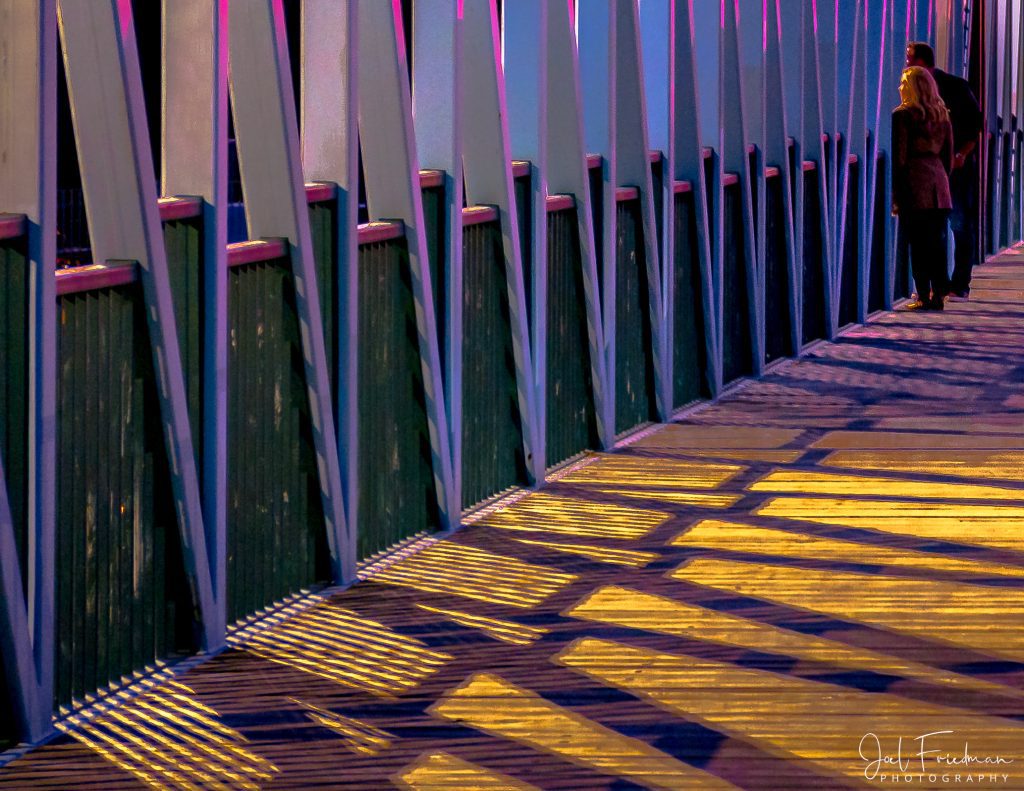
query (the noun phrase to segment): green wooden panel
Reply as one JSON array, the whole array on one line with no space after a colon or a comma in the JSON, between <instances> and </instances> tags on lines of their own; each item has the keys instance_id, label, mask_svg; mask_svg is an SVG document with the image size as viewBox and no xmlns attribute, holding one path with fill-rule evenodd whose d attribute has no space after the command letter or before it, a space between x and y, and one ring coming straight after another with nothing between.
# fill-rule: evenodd
<instances>
[{"instance_id":1,"label":"green wooden panel","mask_svg":"<svg viewBox=\"0 0 1024 791\"><path fill-rule=\"evenodd\" d=\"M883 187L886 176L886 163L884 154L879 154L876 160L876 190L870 210L874 213L870 263L868 311L882 310L885 306L886 275L885 270L885 227L890 221L890 208L887 204Z\"/></svg>"},{"instance_id":2,"label":"green wooden panel","mask_svg":"<svg viewBox=\"0 0 1024 791\"><path fill-rule=\"evenodd\" d=\"M9 502L22 569L23 584L27 584L26 564L27 538L26 512L27 472L28 340L27 336L28 300L28 261L26 251L27 238L0 241L0 373L0 456L3 460ZM17 742L13 713L3 666L0 661L0 750Z\"/></svg>"},{"instance_id":3,"label":"green wooden panel","mask_svg":"<svg viewBox=\"0 0 1024 791\"><path fill-rule=\"evenodd\" d=\"M464 508L475 504L507 488L526 481L526 467L518 402L515 364L510 319L507 279L500 224L494 222L468 226L464 231L463 298L462 495Z\"/></svg>"},{"instance_id":4,"label":"green wooden panel","mask_svg":"<svg viewBox=\"0 0 1024 791\"><path fill-rule=\"evenodd\" d=\"M527 319L528 325L532 330L533 324L533 306L531 297L533 268L532 261L532 236L533 215L531 209L532 185L530 176L523 176L514 179L514 192L519 232L522 266L524 282L524 291L526 295Z\"/></svg>"},{"instance_id":5,"label":"green wooden panel","mask_svg":"<svg viewBox=\"0 0 1024 791\"><path fill-rule=\"evenodd\" d=\"M163 223L164 238L182 365L185 376L186 396L197 463L201 470L203 431L202 379L204 347L203 338L203 314L204 286L202 254L203 243L201 218L189 218Z\"/></svg>"},{"instance_id":6,"label":"green wooden panel","mask_svg":"<svg viewBox=\"0 0 1024 791\"><path fill-rule=\"evenodd\" d=\"M840 289L839 323L840 327L855 323L857 319L858 268L857 260L859 243L858 235L860 226L858 212L858 205L860 185L860 168L858 162L850 164L849 169L846 218Z\"/></svg>"},{"instance_id":7,"label":"green wooden panel","mask_svg":"<svg viewBox=\"0 0 1024 791\"><path fill-rule=\"evenodd\" d=\"M0 451L6 474L8 498L24 575L27 546L26 529L26 511L28 448L27 444L28 394L28 283L27 237L11 240L0 240L0 373Z\"/></svg>"},{"instance_id":8,"label":"green wooden panel","mask_svg":"<svg viewBox=\"0 0 1024 791\"><path fill-rule=\"evenodd\" d=\"M766 331L765 346L765 363L792 355L790 299L790 278L786 253L786 216L783 189L783 180L780 176L766 180L766 205L765 320Z\"/></svg>"},{"instance_id":9,"label":"green wooden panel","mask_svg":"<svg viewBox=\"0 0 1024 791\"><path fill-rule=\"evenodd\" d=\"M728 383L753 373L750 329L750 293L744 256L744 233L741 189L739 183L725 187L724 194L723 291L723 382Z\"/></svg>"},{"instance_id":10,"label":"green wooden panel","mask_svg":"<svg viewBox=\"0 0 1024 791\"><path fill-rule=\"evenodd\" d=\"M286 596L329 579L330 572L293 280L287 258L231 268L228 278L229 323L228 378L228 465L227 562L229 623Z\"/></svg>"},{"instance_id":11,"label":"green wooden panel","mask_svg":"<svg viewBox=\"0 0 1024 791\"><path fill-rule=\"evenodd\" d=\"M675 195L674 282L673 338L673 407L679 407L710 394L706 376L707 362L701 273L697 249L696 217L693 192Z\"/></svg>"},{"instance_id":12,"label":"green wooden panel","mask_svg":"<svg viewBox=\"0 0 1024 791\"><path fill-rule=\"evenodd\" d=\"M596 415L593 396L586 307L576 213L575 208L548 214L548 260L546 430L547 464L553 466L589 448L596 447Z\"/></svg>"},{"instance_id":13,"label":"green wooden panel","mask_svg":"<svg viewBox=\"0 0 1024 791\"><path fill-rule=\"evenodd\" d=\"M419 532L436 530L440 523L433 474L409 257L403 239L361 246L359 256L359 383L358 387L359 457L359 530L358 556L363 559Z\"/></svg>"},{"instance_id":14,"label":"green wooden panel","mask_svg":"<svg viewBox=\"0 0 1024 791\"><path fill-rule=\"evenodd\" d=\"M824 302L824 281L822 247L821 210L817 171L803 171L804 187L803 248L802 289L803 293L802 342L806 344L826 336L826 320Z\"/></svg>"},{"instance_id":15,"label":"green wooden panel","mask_svg":"<svg viewBox=\"0 0 1024 791\"><path fill-rule=\"evenodd\" d=\"M615 300L616 320L616 372L615 433L619 434L655 418L652 348L646 255L639 199L617 203L617 235Z\"/></svg>"},{"instance_id":16,"label":"green wooden panel","mask_svg":"<svg viewBox=\"0 0 1024 791\"><path fill-rule=\"evenodd\" d=\"M313 251L317 278L319 298L324 331L325 353L333 397L337 400L338 358L337 342L339 329L338 292L338 272L341 267L338 261L337 201L331 200L309 204L309 211Z\"/></svg>"},{"instance_id":17,"label":"green wooden panel","mask_svg":"<svg viewBox=\"0 0 1024 791\"><path fill-rule=\"evenodd\" d=\"M134 285L61 296L58 305L57 461L56 611L57 635L55 702L63 705L158 659L176 656L194 649L194 608L184 572L141 287Z\"/></svg>"}]
</instances>

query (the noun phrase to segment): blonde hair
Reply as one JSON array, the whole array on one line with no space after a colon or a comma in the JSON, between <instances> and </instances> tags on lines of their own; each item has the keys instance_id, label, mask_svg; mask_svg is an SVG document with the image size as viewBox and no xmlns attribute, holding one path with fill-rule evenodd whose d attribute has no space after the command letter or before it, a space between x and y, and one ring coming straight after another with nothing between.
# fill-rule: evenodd
<instances>
[{"instance_id":1,"label":"blonde hair","mask_svg":"<svg viewBox=\"0 0 1024 791\"><path fill-rule=\"evenodd\" d=\"M934 78L928 70L919 66L913 66L905 69L902 73L901 84L905 83L908 89L906 98L901 102L901 106L908 108L923 120L929 123L941 123L949 120L949 112L939 93Z\"/></svg>"}]
</instances>

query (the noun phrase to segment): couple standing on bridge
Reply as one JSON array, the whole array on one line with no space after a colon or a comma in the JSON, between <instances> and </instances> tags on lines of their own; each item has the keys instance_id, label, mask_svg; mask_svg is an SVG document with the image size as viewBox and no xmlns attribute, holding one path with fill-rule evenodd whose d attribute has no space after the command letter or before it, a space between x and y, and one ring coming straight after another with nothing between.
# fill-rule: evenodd
<instances>
[{"instance_id":1,"label":"couple standing on bridge","mask_svg":"<svg viewBox=\"0 0 1024 791\"><path fill-rule=\"evenodd\" d=\"M963 301L968 298L971 272L977 258L977 215L975 193L978 177L976 145L981 128L981 109L967 81L935 68L934 50L926 43L912 41L907 45L906 64L899 87L901 103L892 113L893 211L899 218L897 263L904 265L909 250L918 297L907 305L906 309L941 310L946 300ZM955 265L952 280L948 277L947 231L950 219L954 233Z\"/></svg>"}]
</instances>

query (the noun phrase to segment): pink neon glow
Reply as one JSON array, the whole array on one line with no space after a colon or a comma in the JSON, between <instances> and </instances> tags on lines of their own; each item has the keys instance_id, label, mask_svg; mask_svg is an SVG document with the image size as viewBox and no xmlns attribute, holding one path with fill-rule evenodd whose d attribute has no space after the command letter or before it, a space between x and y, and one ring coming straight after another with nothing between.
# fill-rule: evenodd
<instances>
[{"instance_id":1,"label":"pink neon glow","mask_svg":"<svg viewBox=\"0 0 1024 791\"><path fill-rule=\"evenodd\" d=\"M812 0L812 10L814 30L815 38L817 38L818 30L818 19L817 4L817 0Z\"/></svg>"},{"instance_id":2,"label":"pink neon glow","mask_svg":"<svg viewBox=\"0 0 1024 791\"><path fill-rule=\"evenodd\" d=\"M762 51L767 52L768 22L768 0L763 0L762 7Z\"/></svg>"}]
</instances>

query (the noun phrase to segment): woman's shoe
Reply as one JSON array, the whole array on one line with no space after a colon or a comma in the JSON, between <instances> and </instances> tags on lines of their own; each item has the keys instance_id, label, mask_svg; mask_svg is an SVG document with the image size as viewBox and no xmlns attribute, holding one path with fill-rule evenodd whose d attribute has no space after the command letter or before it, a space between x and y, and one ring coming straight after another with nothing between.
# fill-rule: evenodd
<instances>
[{"instance_id":1,"label":"woman's shoe","mask_svg":"<svg viewBox=\"0 0 1024 791\"><path fill-rule=\"evenodd\" d=\"M903 310L924 310L928 309L928 304L918 299L911 302L907 303L903 306Z\"/></svg>"}]
</instances>

